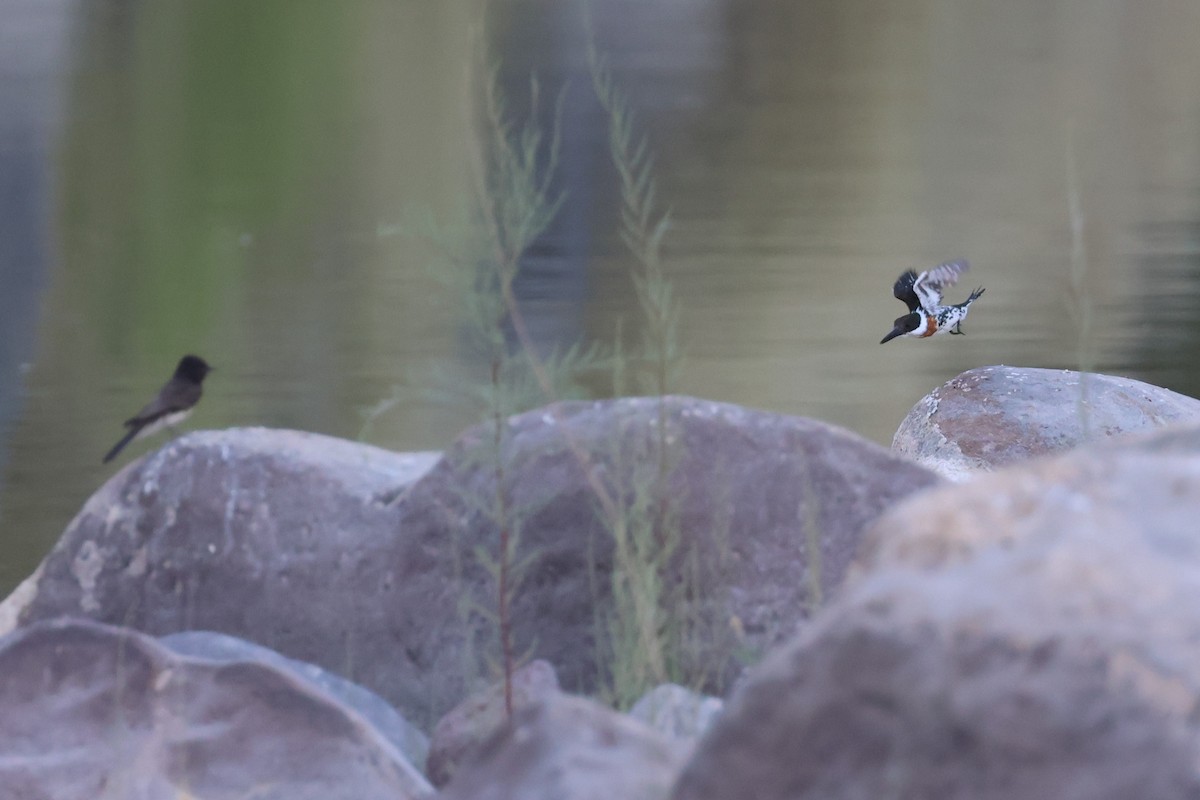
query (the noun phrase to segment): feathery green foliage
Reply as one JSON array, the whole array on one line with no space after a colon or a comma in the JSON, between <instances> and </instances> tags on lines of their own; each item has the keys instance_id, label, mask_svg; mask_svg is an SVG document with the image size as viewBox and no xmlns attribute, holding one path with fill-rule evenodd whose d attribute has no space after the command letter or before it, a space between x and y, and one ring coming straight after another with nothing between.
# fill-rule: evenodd
<instances>
[{"instance_id":1,"label":"feathery green foliage","mask_svg":"<svg viewBox=\"0 0 1200 800\"><path fill-rule=\"evenodd\" d=\"M651 686L668 681L697 684L701 682L697 642L706 636L703 614L691 600L698 595L705 576L695 538L705 532L693 531L690 546L684 547L679 498L670 488L670 477L681 456L682 436L671 436L665 398L673 391L683 359L678 336L681 309L663 269L662 242L670 223L670 213L659 209L653 157L647 138L637 133L634 114L626 96L617 85L607 62L597 50L585 9L588 63L595 94L607 117L609 150L621 189L620 236L635 260L631 274L638 303L641 337L631 356L638 366L632 377L638 390L659 397L653 445L624 444L628 437L618 435L611 458L632 492L627 497L618 486L613 492L618 508L606 518L614 550L611 580L612 612L604 627L606 647L597 646L607 657L608 692L617 707L626 707ZM621 392L630 380L625 358L615 358L614 387ZM664 579L674 572L680 580Z\"/></svg>"},{"instance_id":2,"label":"feathery green foliage","mask_svg":"<svg viewBox=\"0 0 1200 800\"><path fill-rule=\"evenodd\" d=\"M492 430L489 458L494 482L491 515L499 535L494 555L482 546L476 550L476 559L488 572L496 588L495 628L498 634L506 713L511 718L513 711L513 675L517 667L511 610L531 560L518 558L521 527L510 496L504 452L507 431L506 418L516 411L513 372L524 368L523 359L535 368L533 348L515 351L508 345L507 328L510 323L523 329L512 290L525 251L550 224L562 206L563 195L551 193L551 185L560 150L560 126L563 92L559 92L550 137L545 136L537 123L539 84L535 78L530 81L530 118L518 128L510 122L506 100L500 88L498 67L489 68L484 88L485 150L477 201L482 212L490 254L478 262L473 291L469 293L469 319L473 322L475 334L488 352L490 368L488 415Z\"/></svg>"},{"instance_id":3,"label":"feathery green foliage","mask_svg":"<svg viewBox=\"0 0 1200 800\"><path fill-rule=\"evenodd\" d=\"M613 548L613 562L610 585L613 607L606 626L606 670L611 682L609 692L615 705L626 708L648 688L661 683L680 679L669 636L673 609L667 601L670 591L663 578L679 544L678 506L672 503L662 507L656 459L649 443L632 438L622 431L616 435L610 456L616 480L632 488L627 493L621 485L613 488L619 512L607 522Z\"/></svg>"},{"instance_id":4,"label":"feathery green foliage","mask_svg":"<svg viewBox=\"0 0 1200 800\"><path fill-rule=\"evenodd\" d=\"M609 144L612 161L620 179L621 195L621 238L638 262L632 276L643 325L640 356L646 370L639 388L648 394L667 395L676 383L682 359L678 339L680 308L662 268L661 245L670 223L670 212L658 210L653 158L646 138L635 132L634 115L624 94L616 85L607 62L597 51L594 40L589 36L587 52L589 67L596 95L609 120Z\"/></svg>"},{"instance_id":5,"label":"feathery green foliage","mask_svg":"<svg viewBox=\"0 0 1200 800\"><path fill-rule=\"evenodd\" d=\"M507 461L508 416L529 408L582 394L580 376L610 369L617 394L632 386L660 397L656 436L643 448L614 454L613 484L608 484L585 451L567 435L565 442L593 488L599 515L612 536L614 567L609 588L616 608L611 617L597 618L598 648L611 658L602 671L612 677L614 699L625 705L654 683L684 680L681 642L698 628L677 612L678 586L668 591L663 580L681 539L677 505L667 490L667 481L679 454L671 451L664 397L674 385L682 358L678 341L679 307L662 267L661 245L670 217L657 209L653 162L646 140L636 134L631 108L593 47L588 48L594 86L610 122L610 150L621 184L621 237L635 258L631 274L638 303L639 343L630 350L622 345L620 323L613 344L575 342L539 356L512 289L527 250L549 227L567 200L553 180L561 150L560 127L565 91L555 97L549 128L540 126L541 87L536 79L529 81L529 116L516 121L494 64L478 69L486 78L480 90L480 149L475 155L474 222L446 227L429 218L404 231L427 242L434 271L463 303L462 324L487 380L471 382L467 400L479 408L492 433L474 455L492 472L495 496L463 498L463 502L498 531L494 547L474 547L455 565L463 577L478 566L496 589L491 601L481 602L465 593L460 612L468 630L483 633L471 641L475 653L498 653L498 659L485 658L502 673L510 710L512 674L520 658L513 636L512 605L537 555L520 549L522 525L531 510L514 506ZM364 435L376 419L401 403L402 389L364 413ZM622 487L638 487L629 496Z\"/></svg>"}]
</instances>

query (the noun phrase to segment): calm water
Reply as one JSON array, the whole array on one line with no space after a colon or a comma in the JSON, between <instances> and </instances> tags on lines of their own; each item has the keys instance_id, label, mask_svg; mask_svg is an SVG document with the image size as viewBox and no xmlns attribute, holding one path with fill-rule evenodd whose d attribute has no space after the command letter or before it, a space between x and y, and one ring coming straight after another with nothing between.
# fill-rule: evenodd
<instances>
[{"instance_id":1,"label":"calm water","mask_svg":"<svg viewBox=\"0 0 1200 800\"><path fill-rule=\"evenodd\" d=\"M465 347L459 298L430 274L430 250L409 232L430 215L454 223L471 205L472 96L481 40L502 64L500 81L519 112L527 107L531 72L551 99L563 85L562 214L530 256L518 291L542 345L610 338L618 317L637 325L627 256L615 234L617 187L587 69L579 5L571 2L497 2L485 26L477 2L246 0L0 0L0 593L29 573L85 499L121 465L100 466L100 457L183 352L197 351L218 366L191 426L281 425L354 438L362 428L361 410L401 388L403 404L376 422L367 439L397 449L438 449L477 417L466 390L487 372ZM1042 2L593 0L594 31L657 154L659 195L673 212L665 263L683 307L681 392L825 419L886 445L904 413L926 392L964 369L980 365L1075 366L1081 362L1080 326L1070 309L1091 308L1083 358L1100 368L1200 396L1200 50L1200 4L1190 0L1148 3L1063 0ZM961 337L876 344L901 310L889 288L900 269L965 256L974 264L968 284L988 287ZM1076 161L1087 268L1072 286L1067 155Z\"/></svg>"}]
</instances>

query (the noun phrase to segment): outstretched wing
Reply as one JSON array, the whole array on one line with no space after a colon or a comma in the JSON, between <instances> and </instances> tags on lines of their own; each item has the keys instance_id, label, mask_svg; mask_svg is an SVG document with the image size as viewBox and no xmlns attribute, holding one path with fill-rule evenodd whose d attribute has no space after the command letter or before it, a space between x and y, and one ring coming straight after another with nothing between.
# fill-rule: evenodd
<instances>
[{"instance_id":1,"label":"outstretched wing","mask_svg":"<svg viewBox=\"0 0 1200 800\"><path fill-rule=\"evenodd\" d=\"M923 272L917 277L913 285L913 290L923 308L930 310L941 304L944 289L955 284L961 274L965 273L970 268L966 260L957 260L944 263Z\"/></svg>"},{"instance_id":2,"label":"outstretched wing","mask_svg":"<svg viewBox=\"0 0 1200 800\"><path fill-rule=\"evenodd\" d=\"M908 308L909 313L916 311L919 306L920 302L913 288L918 276L916 272L910 269L901 274L894 285L894 296L898 299L905 303Z\"/></svg>"}]
</instances>

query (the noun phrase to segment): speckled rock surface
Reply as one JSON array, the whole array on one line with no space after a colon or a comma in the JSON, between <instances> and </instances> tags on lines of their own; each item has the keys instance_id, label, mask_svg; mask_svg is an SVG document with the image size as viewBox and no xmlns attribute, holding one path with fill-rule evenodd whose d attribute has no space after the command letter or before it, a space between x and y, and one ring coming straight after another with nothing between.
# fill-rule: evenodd
<instances>
[{"instance_id":1,"label":"speckled rock surface","mask_svg":"<svg viewBox=\"0 0 1200 800\"><path fill-rule=\"evenodd\" d=\"M1190 426L1095 445L922 494L884 514L870 530L863 569L850 578L840 598L750 676L690 761L672 795L675 800L819 800L887 797L903 800L1009 800L1052 797L1058 800L1193 800L1200 797L1200 717L1200 536L1200 427Z\"/></svg>"},{"instance_id":2,"label":"speckled rock surface","mask_svg":"<svg viewBox=\"0 0 1200 800\"><path fill-rule=\"evenodd\" d=\"M218 663L179 656L149 637L129 630L81 620L57 621L29 626L0 639L0 794L5 800L127 798L170 800L177 798L260 798L264 800L406 800L424 795L430 788L423 778L373 726L310 683L255 660Z\"/></svg>"},{"instance_id":3,"label":"speckled rock surface","mask_svg":"<svg viewBox=\"0 0 1200 800\"><path fill-rule=\"evenodd\" d=\"M970 370L947 382L918 402L899 426L891 449L955 481L1034 457L1064 451L1085 442L1130 432L1143 431L1182 421L1200 421L1200 400L1135 380L1108 375L1060 370L991 366Z\"/></svg>"}]
</instances>

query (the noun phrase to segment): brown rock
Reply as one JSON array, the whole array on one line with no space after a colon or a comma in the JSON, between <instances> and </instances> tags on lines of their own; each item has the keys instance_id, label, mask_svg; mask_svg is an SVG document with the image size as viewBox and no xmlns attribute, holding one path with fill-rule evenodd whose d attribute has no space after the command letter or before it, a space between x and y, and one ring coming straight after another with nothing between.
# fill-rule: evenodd
<instances>
[{"instance_id":1,"label":"brown rock","mask_svg":"<svg viewBox=\"0 0 1200 800\"><path fill-rule=\"evenodd\" d=\"M107 797L172 800L183 796L219 800L247 797L282 800L401 800L420 796L429 786L396 749L360 718L329 696L272 667L248 661L221 664L178 657L150 638L132 631L80 620L39 623L0 639L0 794L6 799L44 798L90 800Z\"/></svg>"},{"instance_id":2,"label":"brown rock","mask_svg":"<svg viewBox=\"0 0 1200 800\"><path fill-rule=\"evenodd\" d=\"M682 761L679 748L656 732L638 722L582 698L559 695L525 708L515 716L513 726L502 731L483 746L476 762L463 768L437 798L441 800L612 800L619 798L633 800L657 800L665 797Z\"/></svg>"},{"instance_id":3,"label":"brown rock","mask_svg":"<svg viewBox=\"0 0 1200 800\"><path fill-rule=\"evenodd\" d=\"M1145 431L1180 421L1200 421L1200 400L1135 380L1108 375L1057 370L992 366L966 371L920 400L901 424L893 440L893 450L955 480L1040 456L1064 451L1086 442L1129 432Z\"/></svg>"},{"instance_id":4,"label":"brown rock","mask_svg":"<svg viewBox=\"0 0 1200 800\"><path fill-rule=\"evenodd\" d=\"M1200 571L1200 426L1087 448L924 494L885 513L871 530L865 569L803 633L756 670L699 747L672 793L674 800L895 798L899 800L1103 800L1200 798L1196 753L1200 751L1200 656Z\"/></svg>"}]
</instances>

